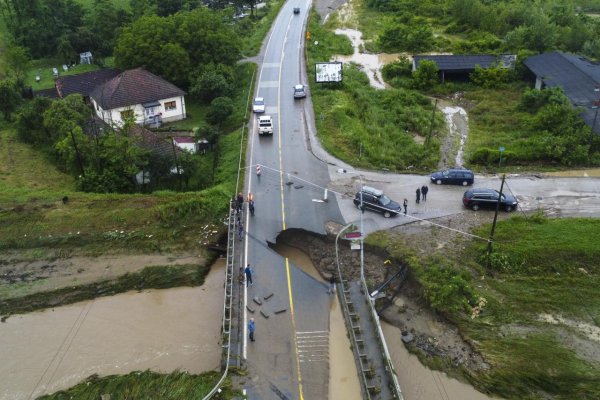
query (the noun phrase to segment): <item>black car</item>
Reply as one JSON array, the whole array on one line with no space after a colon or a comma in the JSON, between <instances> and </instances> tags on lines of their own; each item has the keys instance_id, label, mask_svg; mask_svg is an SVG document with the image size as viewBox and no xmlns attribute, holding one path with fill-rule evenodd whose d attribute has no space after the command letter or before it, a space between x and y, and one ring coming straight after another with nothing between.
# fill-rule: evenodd
<instances>
[{"instance_id":1,"label":"black car","mask_svg":"<svg viewBox=\"0 0 600 400\"><path fill-rule=\"evenodd\" d=\"M466 186L474 184L474 173L467 169L448 169L432 173L430 177L432 182L439 185L442 184L454 184Z\"/></svg>"},{"instance_id":2,"label":"black car","mask_svg":"<svg viewBox=\"0 0 600 400\"><path fill-rule=\"evenodd\" d=\"M500 193L493 189L473 188L465 192L463 196L463 202L464 206L476 211L481 208L488 208L495 209ZM500 208L510 212L516 209L518 202L515 197L508 193L502 193L500 200Z\"/></svg>"},{"instance_id":3,"label":"black car","mask_svg":"<svg viewBox=\"0 0 600 400\"><path fill-rule=\"evenodd\" d=\"M361 191L356 194L353 201L357 208L361 209L361 195L362 199L363 209L371 210L382 213L385 218L397 215L400 213L401 206L397 203L389 198L380 190L367 186L363 186Z\"/></svg>"},{"instance_id":4,"label":"black car","mask_svg":"<svg viewBox=\"0 0 600 400\"><path fill-rule=\"evenodd\" d=\"M300 8L298 7L294 7L293 9L293 13L295 14L299 14L300 12Z\"/></svg>"}]
</instances>

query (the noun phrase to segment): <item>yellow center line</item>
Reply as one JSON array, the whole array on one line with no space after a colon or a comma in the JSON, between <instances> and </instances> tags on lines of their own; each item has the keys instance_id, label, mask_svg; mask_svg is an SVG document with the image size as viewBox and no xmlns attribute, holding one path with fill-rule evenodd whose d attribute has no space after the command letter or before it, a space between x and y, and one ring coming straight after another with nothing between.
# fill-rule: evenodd
<instances>
[{"instance_id":1,"label":"yellow center line","mask_svg":"<svg viewBox=\"0 0 600 400\"><path fill-rule=\"evenodd\" d=\"M280 181L281 204L282 224L282 230L286 231L285 214L284 191L282 154L281 115L280 98L281 100L281 84L282 68L284 53L282 50L280 61L279 72L279 90L277 98L277 108L279 112L278 117L278 147L279 159ZM302 384L302 376L300 368L298 345L296 330L295 316L294 309L289 261L286 257L286 270L288 291L290 307L290 311L293 331L293 337L299 390L299 399L304 400ZM290 26L288 23L288 31L285 36L284 43L285 46L287 39L287 34L289 31Z\"/></svg>"}]
</instances>

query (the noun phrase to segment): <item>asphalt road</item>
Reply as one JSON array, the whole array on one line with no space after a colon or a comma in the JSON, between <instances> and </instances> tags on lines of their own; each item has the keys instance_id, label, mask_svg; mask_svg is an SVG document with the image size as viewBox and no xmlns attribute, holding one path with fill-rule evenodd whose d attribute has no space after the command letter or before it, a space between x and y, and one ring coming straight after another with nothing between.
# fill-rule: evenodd
<instances>
[{"instance_id":1,"label":"asphalt road","mask_svg":"<svg viewBox=\"0 0 600 400\"><path fill-rule=\"evenodd\" d=\"M327 164L316 158L307 148L306 99L293 99L293 86L307 81L303 73L303 27L310 3L293 0L284 5L270 32L259 71L256 96L265 98L265 114L273 117L274 131L273 137L257 135L256 117L251 125L247 155L246 192L252 192L255 200L255 216L245 216L246 236L244 244L245 263L250 263L255 270L254 285L248 288L246 298L254 313L246 312L245 320L252 317L256 322L256 342L244 342L244 351L251 378L246 387L250 399L280 398L285 399L327 399L329 369L327 351L317 339L329 331L329 297L326 286L311 277L269 248L268 243L274 243L278 234L285 229L296 228L325 234L325 222L329 220L343 222L335 197L328 202L323 202L324 189L329 183ZM274 295L259 305L252 300L257 296L262 299L272 293ZM261 176L256 175L256 165L261 166ZM293 7L300 7L300 14L293 14ZM263 311L270 317L266 318L259 311Z\"/></svg>"},{"instance_id":2,"label":"asphalt road","mask_svg":"<svg viewBox=\"0 0 600 400\"><path fill-rule=\"evenodd\" d=\"M401 203L403 198L409 199L408 215L386 219L371 211L362 215L364 233L443 216L472 212L462 206L463 186L433 186L427 176L394 174L352 170L349 166L325 153L316 140L309 87L307 99L294 100L292 87L297 83L307 83L303 58L304 24L310 3L296 0L290 0L283 7L271 30L262 57L255 96L264 97L266 105L265 115L271 115L274 122L274 135L261 137L256 133L256 118L252 121L247 153L246 191L254 194L256 213L254 217L245 216L244 263L250 263L255 270L254 285L247 288L246 299L254 313L245 312L244 325L251 316L256 320L256 342L243 343L243 351L250 373L246 388L249 399L327 399L329 374L328 358L322 356L328 350L309 345L329 330L329 298L325 286L270 249L267 243L273 243L281 231L294 228L325 234L325 222L332 221L341 224L360 221L361 215L351 201L362 183L382 189L393 199ZM600 217L600 180L596 178L541 178L533 176L509 176L506 187L519 198L521 212L542 208L547 215ZM498 176L476 176L475 187L499 188L500 181ZM415 189L425 183L430 187L427 202L415 204ZM329 189L328 202L322 202L325 187ZM255 174L257 164L261 166L261 177ZM300 14L293 14L293 7L300 7ZM262 300L261 306L253 301L255 297Z\"/></svg>"}]
</instances>

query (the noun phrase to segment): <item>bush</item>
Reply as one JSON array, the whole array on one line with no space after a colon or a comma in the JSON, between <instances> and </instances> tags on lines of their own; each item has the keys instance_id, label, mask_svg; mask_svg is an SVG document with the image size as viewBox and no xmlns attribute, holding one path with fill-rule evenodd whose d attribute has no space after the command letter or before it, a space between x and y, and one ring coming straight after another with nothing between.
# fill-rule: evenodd
<instances>
[{"instance_id":1,"label":"bush","mask_svg":"<svg viewBox=\"0 0 600 400\"><path fill-rule=\"evenodd\" d=\"M438 72L439 70L437 65L434 61L428 60L423 60L419 62L419 67L412 73L413 79L413 86L417 89L428 89L432 87L438 83Z\"/></svg>"},{"instance_id":2,"label":"bush","mask_svg":"<svg viewBox=\"0 0 600 400\"><path fill-rule=\"evenodd\" d=\"M550 105L568 105L569 103L568 99L559 87L555 87L553 88L547 88L542 90L532 89L526 89L521 98L518 108L519 110L528 112L532 114L537 113L543 106Z\"/></svg>"},{"instance_id":3,"label":"bush","mask_svg":"<svg viewBox=\"0 0 600 400\"><path fill-rule=\"evenodd\" d=\"M475 292L471 285L471 276L465 271L460 271L453 267L441 265L433 265L424 269L419 277L424 289L424 293L430 305L437 311L454 313L463 311L470 312L473 305L475 305L477 297Z\"/></svg>"},{"instance_id":4,"label":"bush","mask_svg":"<svg viewBox=\"0 0 600 400\"><path fill-rule=\"evenodd\" d=\"M476 64L474 72L470 74L471 81L477 85L486 88L499 88L503 87L514 79L514 74L512 70L507 68L495 67L483 68Z\"/></svg>"}]
</instances>

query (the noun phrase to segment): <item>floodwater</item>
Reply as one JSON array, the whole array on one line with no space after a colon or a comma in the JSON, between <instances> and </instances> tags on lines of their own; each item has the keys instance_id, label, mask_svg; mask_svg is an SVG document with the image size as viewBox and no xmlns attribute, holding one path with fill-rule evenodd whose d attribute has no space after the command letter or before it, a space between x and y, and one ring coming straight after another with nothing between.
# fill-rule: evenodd
<instances>
[{"instance_id":1,"label":"floodwater","mask_svg":"<svg viewBox=\"0 0 600 400\"><path fill-rule=\"evenodd\" d=\"M400 57L401 54L387 54L383 53L379 54L374 54L362 53L361 50L364 46L364 42L362 39L362 32L354 29L336 29L335 33L339 35L346 35L350 40L354 48L354 52L351 56L339 55L334 56L334 61L349 62L353 62L362 66L369 79L371 86L378 89L382 89L386 88L381 72L382 67L386 64L396 60Z\"/></svg>"},{"instance_id":2,"label":"floodwater","mask_svg":"<svg viewBox=\"0 0 600 400\"><path fill-rule=\"evenodd\" d=\"M224 261L220 260L214 264L202 287L131 292L33 313L12 316L0 325L1 348L0 355L0 399L5 400L29 399L71 387L91 375L127 374L132 371L149 369L154 371L167 373L179 369L195 374L219 368L221 359L220 332L223 305Z\"/></svg>"},{"instance_id":3,"label":"floodwater","mask_svg":"<svg viewBox=\"0 0 600 400\"><path fill-rule=\"evenodd\" d=\"M382 327L392 361L394 365L402 391L404 398L412 400L449 400L458 399L481 400L492 400L493 398L479 392L469 385L449 377L445 374L440 372L431 370L421 364L417 356L410 354L406 349L401 339L401 333L400 329L382 321Z\"/></svg>"},{"instance_id":4,"label":"floodwater","mask_svg":"<svg viewBox=\"0 0 600 400\"><path fill-rule=\"evenodd\" d=\"M329 362L330 368L329 399L361 400L361 390L358 378L358 374L349 338L348 338L344 319L337 296L333 296L330 309L330 328L329 341L330 345Z\"/></svg>"},{"instance_id":5,"label":"floodwater","mask_svg":"<svg viewBox=\"0 0 600 400\"><path fill-rule=\"evenodd\" d=\"M329 352L329 399L361 400L361 393L356 366L349 339L346 333L346 329L343 315L338 300L336 296L332 296L330 311ZM295 247L285 244L279 243L271 247L278 253L287 258L306 273L319 281L324 281L307 254Z\"/></svg>"},{"instance_id":6,"label":"floodwater","mask_svg":"<svg viewBox=\"0 0 600 400\"><path fill-rule=\"evenodd\" d=\"M460 138L459 146L455 161L455 167L462 167L463 163L464 148L468 133L468 119L466 111L460 107L456 106L454 107L444 107L442 111L443 111L449 131L449 136L454 137L459 136Z\"/></svg>"}]
</instances>

